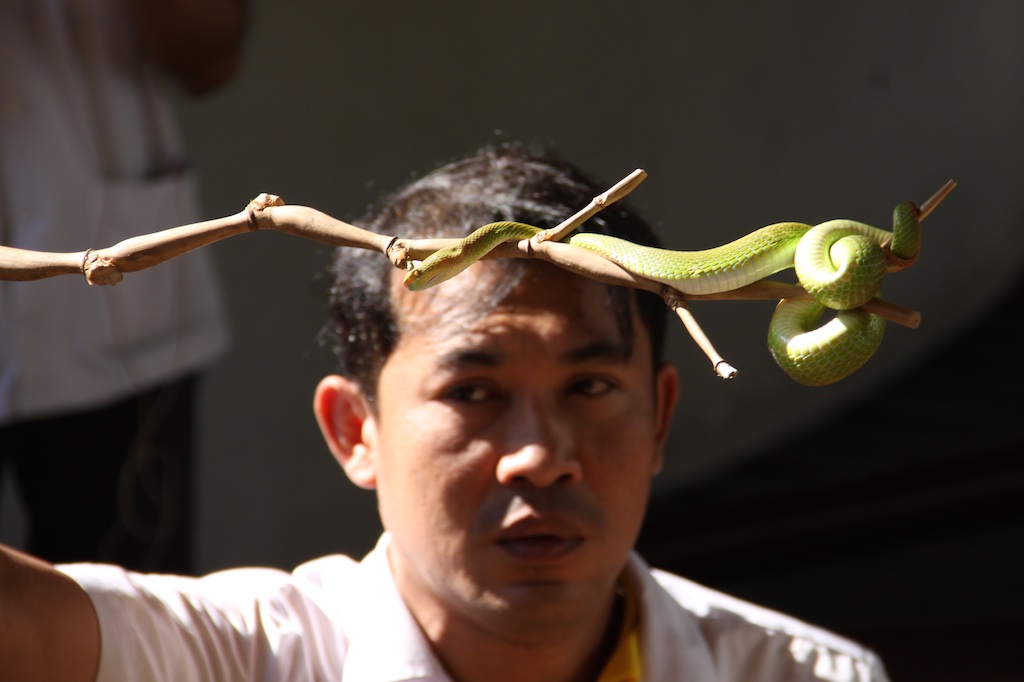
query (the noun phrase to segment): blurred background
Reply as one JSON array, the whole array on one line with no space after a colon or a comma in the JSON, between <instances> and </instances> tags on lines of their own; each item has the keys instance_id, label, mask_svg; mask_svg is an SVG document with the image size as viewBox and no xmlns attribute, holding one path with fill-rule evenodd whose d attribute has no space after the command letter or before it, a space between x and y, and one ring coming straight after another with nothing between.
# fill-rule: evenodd
<instances>
[{"instance_id":1,"label":"blurred background","mask_svg":"<svg viewBox=\"0 0 1024 682\"><path fill-rule=\"evenodd\" d=\"M1020 416L1021 284L1024 224L1024 4L1015 1L820 3L623 3L606 0L498 3L253 1L243 74L209 99L180 101L186 138L209 218L237 213L261 191L352 221L383 192L486 144L518 139L545 142L610 184L639 166L650 174L629 199L675 249L712 247L771 222L850 218L889 228L893 206L905 200L923 201L951 178L959 185L926 223L921 262L887 281L886 298L921 311L923 322L916 331L890 324L880 352L858 373L834 387L798 387L775 367L764 343L772 302L694 303L691 309L739 376L721 381L679 324L672 331L668 352L682 370L684 393L640 548L652 564L858 638L881 653L895 680L1022 680L1024 623L1024 431ZM289 567L326 553L364 554L380 532L373 496L350 485L323 446L309 407L317 380L333 367L317 340L326 304L320 273L330 253L326 246L278 234L257 232L214 244L233 331L232 350L204 380L195 552L200 573L245 563ZM3 494L0 538L16 543L20 533L16 498Z\"/></svg>"}]
</instances>

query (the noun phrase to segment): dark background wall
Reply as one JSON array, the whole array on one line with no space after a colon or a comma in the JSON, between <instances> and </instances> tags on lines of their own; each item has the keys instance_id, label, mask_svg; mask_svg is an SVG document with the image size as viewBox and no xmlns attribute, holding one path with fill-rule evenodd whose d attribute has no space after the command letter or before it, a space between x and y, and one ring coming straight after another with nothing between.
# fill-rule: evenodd
<instances>
[{"instance_id":1,"label":"dark background wall","mask_svg":"<svg viewBox=\"0 0 1024 682\"><path fill-rule=\"evenodd\" d=\"M630 198L675 249L697 249L722 243L767 223L849 217L887 228L893 206L904 200L922 201L951 177L960 184L927 223L921 263L886 284L886 297L923 312L917 331L891 325L879 354L856 376L829 388L809 389L792 384L772 363L764 343L771 302L694 304L703 327L741 374L730 383L718 379L682 329L673 329L669 353L682 369L685 393L641 548L658 565L862 638L886 655L895 679L1024 679L1024 665L1010 644L1024 631L1020 551L1024 530L1019 413L1019 306L998 303L1018 290L1024 178L1024 4L1015 2L713 3L624 3L608 0L496 3L301 0L285 3L255 0L244 72L229 88L204 101L181 101L181 112L209 217L233 214L263 190L351 221L384 191L484 143L515 139L545 141L610 183L641 166L650 176ZM196 547L200 571L251 563L287 567L326 552L366 552L379 532L372 496L351 486L323 448L309 409L315 381L332 367L316 341L325 301L316 275L329 254L321 245L275 234L251 234L215 245L234 333L233 350L205 380Z\"/></svg>"}]
</instances>

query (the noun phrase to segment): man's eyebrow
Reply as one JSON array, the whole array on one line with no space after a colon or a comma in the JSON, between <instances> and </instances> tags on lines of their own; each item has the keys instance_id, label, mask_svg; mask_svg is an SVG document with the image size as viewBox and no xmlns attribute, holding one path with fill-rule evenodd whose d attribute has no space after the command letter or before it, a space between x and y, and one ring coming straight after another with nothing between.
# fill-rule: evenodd
<instances>
[{"instance_id":1,"label":"man's eyebrow","mask_svg":"<svg viewBox=\"0 0 1024 682\"><path fill-rule=\"evenodd\" d=\"M560 356L562 362L572 365L577 365L596 360L612 360L618 362L628 360L631 350L623 343L604 341L596 341L567 351ZM491 368L500 366L503 361L503 354L499 351L476 348L456 348L439 356L439 365L449 369L464 369L470 367L478 367Z\"/></svg>"},{"instance_id":2,"label":"man's eyebrow","mask_svg":"<svg viewBox=\"0 0 1024 682\"><path fill-rule=\"evenodd\" d=\"M498 367L502 362L499 354L492 351L473 348L468 349L456 349L442 354L439 358L439 365L451 369L471 367L475 366L484 367Z\"/></svg>"},{"instance_id":3,"label":"man's eyebrow","mask_svg":"<svg viewBox=\"0 0 1024 682\"><path fill-rule=\"evenodd\" d=\"M631 354L630 348L625 343L606 341L595 341L578 348L570 350L562 355L562 359L569 364L580 364L595 360L608 360L623 361L628 360Z\"/></svg>"}]
</instances>

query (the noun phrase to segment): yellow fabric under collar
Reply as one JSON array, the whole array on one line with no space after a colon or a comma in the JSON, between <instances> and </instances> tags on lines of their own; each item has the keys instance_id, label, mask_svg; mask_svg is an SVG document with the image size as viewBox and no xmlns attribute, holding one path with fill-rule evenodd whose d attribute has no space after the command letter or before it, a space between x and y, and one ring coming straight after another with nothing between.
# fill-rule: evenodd
<instances>
[{"instance_id":1,"label":"yellow fabric under collar","mask_svg":"<svg viewBox=\"0 0 1024 682\"><path fill-rule=\"evenodd\" d=\"M641 682L643 670L640 642L640 621L636 598L631 582L623 576L620 580L618 588L624 597L625 601L622 625L616 647L596 682Z\"/></svg>"}]
</instances>

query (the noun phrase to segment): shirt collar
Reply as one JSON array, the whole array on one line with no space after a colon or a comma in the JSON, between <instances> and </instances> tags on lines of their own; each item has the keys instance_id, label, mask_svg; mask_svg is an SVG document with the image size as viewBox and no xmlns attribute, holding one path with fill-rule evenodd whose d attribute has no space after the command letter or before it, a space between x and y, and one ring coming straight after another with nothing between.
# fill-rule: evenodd
<instances>
[{"instance_id":1,"label":"shirt collar","mask_svg":"<svg viewBox=\"0 0 1024 682\"><path fill-rule=\"evenodd\" d=\"M361 682L401 682L412 680L451 681L435 656L425 636L400 596L391 574L387 554L390 537L386 532L376 546L360 563L357 569L362 575L360 593L356 596L352 627L346 627L349 641L342 681L357 680Z\"/></svg>"},{"instance_id":2,"label":"shirt collar","mask_svg":"<svg viewBox=\"0 0 1024 682\"><path fill-rule=\"evenodd\" d=\"M639 613L639 637L645 678L652 680L694 679L701 680L718 678L712 654L703 635L700 622L694 614L679 605L676 601L658 582L652 574L650 567L634 552L627 563L625 576L632 586L637 602Z\"/></svg>"},{"instance_id":3,"label":"shirt collar","mask_svg":"<svg viewBox=\"0 0 1024 682\"><path fill-rule=\"evenodd\" d=\"M617 589L624 602L622 621L616 647L599 677L597 682L640 682L643 677L643 665L640 638L640 621L636 596L632 581L628 579L624 573L620 579Z\"/></svg>"}]
</instances>

